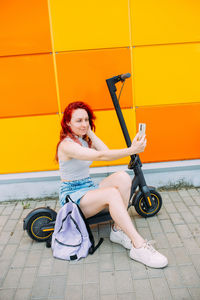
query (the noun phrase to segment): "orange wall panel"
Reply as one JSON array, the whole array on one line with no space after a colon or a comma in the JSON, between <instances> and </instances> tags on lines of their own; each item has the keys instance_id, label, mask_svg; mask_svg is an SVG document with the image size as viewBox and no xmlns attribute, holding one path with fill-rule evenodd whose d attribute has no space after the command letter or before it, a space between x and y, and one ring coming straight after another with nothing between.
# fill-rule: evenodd
<instances>
[{"instance_id":1,"label":"orange wall panel","mask_svg":"<svg viewBox=\"0 0 200 300\"><path fill-rule=\"evenodd\" d=\"M143 106L190 103L200 102L200 86L199 82L200 74L200 43L187 43L189 44L165 45L142 47L137 47L133 48L134 85L134 93L136 106Z\"/></svg>"},{"instance_id":2,"label":"orange wall panel","mask_svg":"<svg viewBox=\"0 0 200 300\"><path fill-rule=\"evenodd\" d=\"M99 1L83 0L74 1L58 0L60 1L50 0L50 5L54 40L55 50L60 51L84 50L92 49L107 48L124 47L130 45L128 9L129 4L129 0L103 0Z\"/></svg>"},{"instance_id":3,"label":"orange wall panel","mask_svg":"<svg viewBox=\"0 0 200 300\"><path fill-rule=\"evenodd\" d=\"M47 0L19 0L5 1L1 0L0 3L0 56L3 56L21 54L42 53L51 51L51 44L50 31Z\"/></svg>"},{"instance_id":4,"label":"orange wall panel","mask_svg":"<svg viewBox=\"0 0 200 300\"><path fill-rule=\"evenodd\" d=\"M111 110L107 111L95 111L96 119L95 123L96 127L96 135L107 145L109 149L118 149L127 148L126 144L115 110ZM133 109L123 109L122 112L131 140L132 140L135 134L134 132L135 114ZM97 161L93 162L92 166L104 166L128 164L130 160L130 156L116 160L110 161Z\"/></svg>"},{"instance_id":5,"label":"orange wall panel","mask_svg":"<svg viewBox=\"0 0 200 300\"><path fill-rule=\"evenodd\" d=\"M7 117L53 113L58 112L57 98L56 93L55 81L52 55L48 54L44 54L42 55L33 55L5 57L0 57L0 96L1 102L0 117Z\"/></svg>"},{"instance_id":6,"label":"orange wall panel","mask_svg":"<svg viewBox=\"0 0 200 300\"><path fill-rule=\"evenodd\" d=\"M131 8L132 38L132 45L145 45L158 44L177 43L200 41L200 1L196 0L150 0L152 1L146 0L141 1L139 0L129 0Z\"/></svg>"},{"instance_id":7,"label":"orange wall panel","mask_svg":"<svg viewBox=\"0 0 200 300\"><path fill-rule=\"evenodd\" d=\"M74 101L82 100L90 104L93 109L106 109L113 108L112 100L111 100L105 80L113 76L124 73L131 72L130 49L126 48L121 48L115 49L81 51L60 53L56 54L56 59L57 65L59 86L60 90L61 107L62 113L67 103ZM132 99L131 80L127 80L127 81L120 99L120 104L122 108L132 107ZM120 91L120 82L117 87Z\"/></svg>"},{"instance_id":8,"label":"orange wall panel","mask_svg":"<svg viewBox=\"0 0 200 300\"><path fill-rule=\"evenodd\" d=\"M0 147L0 170L1 174L12 173L26 172L43 171L54 170L58 168L58 164L54 160L55 156L56 146L59 139L60 124L59 115L49 115L47 116L22 117L16 118L0 119L1 143L2 147Z\"/></svg>"},{"instance_id":9,"label":"orange wall panel","mask_svg":"<svg viewBox=\"0 0 200 300\"><path fill-rule=\"evenodd\" d=\"M138 123L142 122L147 124L146 132L147 140L147 147L145 151L141 156L142 162L153 162L177 160L194 159L200 159L200 103L196 104L174 105L165 106L145 107L136 108L136 113L137 127L138 129Z\"/></svg>"}]
</instances>

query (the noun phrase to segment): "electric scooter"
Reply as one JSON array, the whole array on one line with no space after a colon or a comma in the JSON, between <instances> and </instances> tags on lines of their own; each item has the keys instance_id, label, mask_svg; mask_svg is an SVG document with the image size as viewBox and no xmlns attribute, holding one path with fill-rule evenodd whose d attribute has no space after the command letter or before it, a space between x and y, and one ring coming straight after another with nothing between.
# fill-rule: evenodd
<instances>
[{"instance_id":1,"label":"electric scooter","mask_svg":"<svg viewBox=\"0 0 200 300\"><path fill-rule=\"evenodd\" d=\"M161 208L162 204L162 197L154 187L147 186L141 167L143 166L140 160L139 155L131 155L131 159L128 166L129 169L133 170L135 176L132 181L129 203L128 208L131 206L134 206L137 213L141 216L146 218L151 217L158 213ZM51 236L54 230L55 222L57 214L54 210L49 207L41 207L33 210L24 218L23 223L23 229L27 231L28 235L34 240L41 242L47 242L47 246L50 239L51 241ZM128 147L132 146L131 145L131 141L125 122L119 103L119 100L123 86L124 86L125 80L131 76L128 72L125 74L115 76L106 80L109 91L125 140ZM108 221L112 219L108 210L103 210L97 214L87 219L89 225L96 224ZM118 99L116 93L117 90L116 85L118 82L122 82L121 90Z\"/></svg>"}]
</instances>

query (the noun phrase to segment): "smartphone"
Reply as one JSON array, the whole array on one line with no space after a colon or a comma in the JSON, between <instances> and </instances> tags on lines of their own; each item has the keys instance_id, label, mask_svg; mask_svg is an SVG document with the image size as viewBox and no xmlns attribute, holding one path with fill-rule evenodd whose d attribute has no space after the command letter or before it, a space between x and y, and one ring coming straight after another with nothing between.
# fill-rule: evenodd
<instances>
[{"instance_id":1,"label":"smartphone","mask_svg":"<svg viewBox=\"0 0 200 300\"><path fill-rule=\"evenodd\" d=\"M146 129L146 124L144 123L139 123L139 132L140 136L141 136L145 135Z\"/></svg>"}]
</instances>

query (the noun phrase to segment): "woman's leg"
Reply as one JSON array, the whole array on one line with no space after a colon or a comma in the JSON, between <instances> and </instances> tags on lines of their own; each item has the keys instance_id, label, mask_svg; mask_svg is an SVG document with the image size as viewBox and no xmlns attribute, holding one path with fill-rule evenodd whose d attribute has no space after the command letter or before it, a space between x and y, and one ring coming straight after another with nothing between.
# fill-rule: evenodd
<instances>
[{"instance_id":1,"label":"woman's leg","mask_svg":"<svg viewBox=\"0 0 200 300\"><path fill-rule=\"evenodd\" d=\"M128 208L128 206L130 195L131 185L132 181L130 176L124 171L120 171L115 173L114 173L103 179L100 184L100 188L103 187L116 187L119 191L121 195L126 208Z\"/></svg>"},{"instance_id":2,"label":"woman's leg","mask_svg":"<svg viewBox=\"0 0 200 300\"><path fill-rule=\"evenodd\" d=\"M137 248L141 247L144 242L144 240L139 234L136 230L127 211L127 207L125 207L121 194L118 188L114 187L100 187L99 189L87 192L83 197L80 202L80 207L84 214L86 218L94 215L102 210L108 206L111 216L116 223L127 235L131 240L133 245Z\"/></svg>"}]
</instances>

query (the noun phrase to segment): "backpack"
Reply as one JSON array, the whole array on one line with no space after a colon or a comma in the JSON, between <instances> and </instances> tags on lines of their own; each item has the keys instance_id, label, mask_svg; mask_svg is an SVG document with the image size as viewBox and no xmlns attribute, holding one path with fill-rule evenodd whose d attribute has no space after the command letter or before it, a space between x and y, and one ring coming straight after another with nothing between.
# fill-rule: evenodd
<instances>
[{"instance_id":1,"label":"backpack","mask_svg":"<svg viewBox=\"0 0 200 300\"><path fill-rule=\"evenodd\" d=\"M100 239L98 244L95 247L94 238L90 228L87 221L84 216L79 206L70 199L72 198L68 198L65 205L60 209L57 215L55 225L54 232L52 236L51 247L53 251L53 256L60 259L67 260L78 260L85 257L89 254L93 254L103 241L103 238Z\"/></svg>"}]
</instances>

